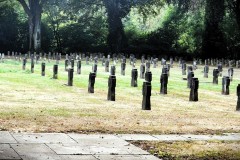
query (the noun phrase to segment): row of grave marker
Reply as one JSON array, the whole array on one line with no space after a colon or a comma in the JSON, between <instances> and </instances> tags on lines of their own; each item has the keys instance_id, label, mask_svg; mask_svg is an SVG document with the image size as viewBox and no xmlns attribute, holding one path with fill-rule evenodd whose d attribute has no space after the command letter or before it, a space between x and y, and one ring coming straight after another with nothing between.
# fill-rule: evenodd
<instances>
[{"instance_id":1,"label":"row of grave marker","mask_svg":"<svg viewBox=\"0 0 240 160\"><path fill-rule=\"evenodd\" d=\"M150 71L150 67L151 63L149 60L145 61L143 56L141 60L142 63L140 67L140 78L145 78L146 81L143 84L142 92L143 96L142 107L145 110L150 110L151 108L150 100L151 94L151 87L152 75ZM191 89L189 99L191 101L198 101L198 93L199 83L198 78L194 77L193 69L197 69L197 64L195 61L193 66L188 66L188 72L187 79L188 81L187 86ZM77 60L77 74L81 74L81 61L78 55L74 58L72 54L71 56L66 55L65 66L65 70L68 71L68 86L73 86L74 59L78 59ZM162 94L167 94L168 77L170 74L170 68L173 67L173 59L170 59L170 64L166 64L166 60L162 60L161 63L163 65L162 72L160 80L161 85L160 92ZM108 100L115 101L115 89L116 85L115 66L111 66L111 70L108 83ZM88 93L94 93L94 86L97 69L98 57L95 57L94 60L93 71L89 74L89 78ZM222 77L222 95L229 95L230 80L232 80L233 72L233 68L230 68L228 71L230 78L227 76ZM137 87L137 82L138 72L136 68L135 70L135 65L136 59L130 57L130 63L133 67L131 75L132 79L131 80L131 87ZM213 69L213 83L218 83L218 76L222 71L222 63L218 64L218 69ZM56 63L53 67L53 78L57 80L58 70L58 66L60 59L59 54L57 59L56 57ZM125 56L123 56L121 66L121 74L125 76L126 60ZM35 59L37 64L38 60L40 59L32 54L31 56L31 72L34 73L34 61ZM105 71L109 73L109 63L110 55L104 63L102 60L102 65L105 65ZM186 75L186 63L183 61L181 61L182 74L182 75ZM204 77L208 77L209 68L207 64L204 68ZM26 54L23 60L23 69L27 68L26 67L27 59ZM45 61L42 64L42 73L41 71L42 76L45 76ZM152 63L154 68L157 67L157 58ZM237 110L240 110L240 105L239 107L240 102L238 102ZM238 85L237 91L237 95L239 95L238 91L240 90ZM86 59L86 64L89 64L87 58ZM4 58L4 54L0 56ZM145 64L146 63L146 73L145 70ZM68 58L73 58L71 60ZM70 63L70 67L68 67Z\"/></svg>"}]
</instances>

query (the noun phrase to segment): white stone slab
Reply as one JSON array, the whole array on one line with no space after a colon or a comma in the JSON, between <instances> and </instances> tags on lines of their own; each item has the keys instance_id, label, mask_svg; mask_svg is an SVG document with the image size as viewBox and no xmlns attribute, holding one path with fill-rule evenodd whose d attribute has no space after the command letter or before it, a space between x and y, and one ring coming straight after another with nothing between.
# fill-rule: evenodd
<instances>
[{"instance_id":1,"label":"white stone slab","mask_svg":"<svg viewBox=\"0 0 240 160\"><path fill-rule=\"evenodd\" d=\"M49 148L49 147L44 144L33 144L29 143L31 144L11 144L12 147L18 154L22 156L30 154L54 154L56 153Z\"/></svg>"},{"instance_id":2,"label":"white stone slab","mask_svg":"<svg viewBox=\"0 0 240 160\"><path fill-rule=\"evenodd\" d=\"M158 140L157 138L150 135L144 134L120 134L116 136L120 137L119 138L130 141L154 141Z\"/></svg>"},{"instance_id":3,"label":"white stone slab","mask_svg":"<svg viewBox=\"0 0 240 160\"><path fill-rule=\"evenodd\" d=\"M96 155L96 159L97 158L100 160L158 160L160 159L151 155Z\"/></svg>"},{"instance_id":4,"label":"white stone slab","mask_svg":"<svg viewBox=\"0 0 240 160\"><path fill-rule=\"evenodd\" d=\"M186 141L189 139L186 137L184 137L180 135L152 135L155 137L160 141Z\"/></svg>"},{"instance_id":5,"label":"white stone slab","mask_svg":"<svg viewBox=\"0 0 240 160\"><path fill-rule=\"evenodd\" d=\"M84 155L91 154L89 150L83 145L75 144L46 144L46 145L59 155L81 155L86 154Z\"/></svg>"},{"instance_id":6,"label":"white stone slab","mask_svg":"<svg viewBox=\"0 0 240 160\"><path fill-rule=\"evenodd\" d=\"M0 131L0 144L9 143L17 143L17 142L9 132L5 131Z\"/></svg>"},{"instance_id":7,"label":"white stone slab","mask_svg":"<svg viewBox=\"0 0 240 160\"><path fill-rule=\"evenodd\" d=\"M77 143L67 135L62 133L33 133L29 134L21 133L14 133L13 136L17 141L17 142L22 143Z\"/></svg>"},{"instance_id":8,"label":"white stone slab","mask_svg":"<svg viewBox=\"0 0 240 160\"><path fill-rule=\"evenodd\" d=\"M63 160L97 160L94 156L90 155L60 155L60 158Z\"/></svg>"},{"instance_id":9,"label":"white stone slab","mask_svg":"<svg viewBox=\"0 0 240 160\"><path fill-rule=\"evenodd\" d=\"M3 160L19 160L21 159L17 153L13 150L9 144L0 144L0 159Z\"/></svg>"}]
</instances>

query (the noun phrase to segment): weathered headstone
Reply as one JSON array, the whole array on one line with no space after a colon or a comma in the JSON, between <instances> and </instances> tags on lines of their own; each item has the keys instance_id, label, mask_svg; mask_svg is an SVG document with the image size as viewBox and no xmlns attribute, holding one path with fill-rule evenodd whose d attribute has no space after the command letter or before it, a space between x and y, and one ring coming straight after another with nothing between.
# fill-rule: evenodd
<instances>
[{"instance_id":1,"label":"weathered headstone","mask_svg":"<svg viewBox=\"0 0 240 160\"><path fill-rule=\"evenodd\" d=\"M25 58L23 58L23 62L22 69L25 70L26 68L27 59Z\"/></svg>"},{"instance_id":2,"label":"weathered headstone","mask_svg":"<svg viewBox=\"0 0 240 160\"><path fill-rule=\"evenodd\" d=\"M204 67L204 78L208 78L209 68L208 64L207 66L206 64Z\"/></svg>"},{"instance_id":3,"label":"weathered headstone","mask_svg":"<svg viewBox=\"0 0 240 160\"><path fill-rule=\"evenodd\" d=\"M94 87L96 75L95 73L90 73L89 76L89 80L88 89L88 93L94 93Z\"/></svg>"},{"instance_id":4,"label":"weathered headstone","mask_svg":"<svg viewBox=\"0 0 240 160\"><path fill-rule=\"evenodd\" d=\"M218 66L219 76L222 77L222 75L223 67L221 63L219 64L218 64L217 68Z\"/></svg>"},{"instance_id":5,"label":"weathered headstone","mask_svg":"<svg viewBox=\"0 0 240 160\"><path fill-rule=\"evenodd\" d=\"M89 65L89 56L87 56L86 59L86 64Z\"/></svg>"},{"instance_id":6,"label":"weathered headstone","mask_svg":"<svg viewBox=\"0 0 240 160\"><path fill-rule=\"evenodd\" d=\"M218 84L218 83L219 70L218 69L214 69L213 72L213 84Z\"/></svg>"},{"instance_id":7,"label":"weathered headstone","mask_svg":"<svg viewBox=\"0 0 240 160\"><path fill-rule=\"evenodd\" d=\"M145 73L145 64L143 62L140 67L140 78L143 79L144 79Z\"/></svg>"},{"instance_id":8,"label":"weathered headstone","mask_svg":"<svg viewBox=\"0 0 240 160\"><path fill-rule=\"evenodd\" d=\"M68 66L69 60L67 59L65 59L65 71L68 71Z\"/></svg>"},{"instance_id":9,"label":"weathered headstone","mask_svg":"<svg viewBox=\"0 0 240 160\"><path fill-rule=\"evenodd\" d=\"M131 86L133 87L137 87L138 86L137 83L138 73L137 69L132 69L131 76Z\"/></svg>"},{"instance_id":10,"label":"weathered headstone","mask_svg":"<svg viewBox=\"0 0 240 160\"><path fill-rule=\"evenodd\" d=\"M168 74L166 73L162 73L160 79L161 86L160 90L160 94L167 94L167 90L168 78Z\"/></svg>"},{"instance_id":11,"label":"weathered headstone","mask_svg":"<svg viewBox=\"0 0 240 160\"><path fill-rule=\"evenodd\" d=\"M190 94L189 101L198 101L198 95L199 83L198 78L192 78L191 80L190 87L191 91L190 89Z\"/></svg>"},{"instance_id":12,"label":"weathered headstone","mask_svg":"<svg viewBox=\"0 0 240 160\"><path fill-rule=\"evenodd\" d=\"M105 63L105 72L109 72L109 60L107 59Z\"/></svg>"},{"instance_id":13,"label":"weathered headstone","mask_svg":"<svg viewBox=\"0 0 240 160\"><path fill-rule=\"evenodd\" d=\"M240 84L238 84L237 89L237 97L238 97L236 110L239 111L240 111Z\"/></svg>"},{"instance_id":14,"label":"weathered headstone","mask_svg":"<svg viewBox=\"0 0 240 160\"><path fill-rule=\"evenodd\" d=\"M44 61L41 65L41 75L44 76L45 76L45 65Z\"/></svg>"},{"instance_id":15,"label":"weathered headstone","mask_svg":"<svg viewBox=\"0 0 240 160\"><path fill-rule=\"evenodd\" d=\"M189 72L187 78L187 88L190 88L192 79L194 76L194 72Z\"/></svg>"},{"instance_id":16,"label":"weathered headstone","mask_svg":"<svg viewBox=\"0 0 240 160\"><path fill-rule=\"evenodd\" d=\"M78 60L77 63L77 74L81 74L81 60Z\"/></svg>"},{"instance_id":17,"label":"weathered headstone","mask_svg":"<svg viewBox=\"0 0 240 160\"><path fill-rule=\"evenodd\" d=\"M150 61L147 61L146 64L146 72L150 72L150 67L151 65Z\"/></svg>"},{"instance_id":18,"label":"weathered headstone","mask_svg":"<svg viewBox=\"0 0 240 160\"><path fill-rule=\"evenodd\" d=\"M31 57L31 73L34 73L34 59L35 58Z\"/></svg>"},{"instance_id":19,"label":"weathered headstone","mask_svg":"<svg viewBox=\"0 0 240 160\"><path fill-rule=\"evenodd\" d=\"M122 62L121 65L121 75L125 75L126 63Z\"/></svg>"},{"instance_id":20,"label":"weathered headstone","mask_svg":"<svg viewBox=\"0 0 240 160\"><path fill-rule=\"evenodd\" d=\"M187 73L192 72L193 71L193 67L191 66L187 66Z\"/></svg>"},{"instance_id":21,"label":"weathered headstone","mask_svg":"<svg viewBox=\"0 0 240 160\"><path fill-rule=\"evenodd\" d=\"M97 64L93 64L92 68L92 72L96 74L97 74Z\"/></svg>"},{"instance_id":22,"label":"weathered headstone","mask_svg":"<svg viewBox=\"0 0 240 160\"><path fill-rule=\"evenodd\" d=\"M225 95L229 95L229 90L230 82L230 78L228 76L224 76L222 79L222 94Z\"/></svg>"},{"instance_id":23,"label":"weathered headstone","mask_svg":"<svg viewBox=\"0 0 240 160\"><path fill-rule=\"evenodd\" d=\"M170 58L170 64L171 68L173 68L173 64L174 64L173 58Z\"/></svg>"},{"instance_id":24,"label":"weathered headstone","mask_svg":"<svg viewBox=\"0 0 240 160\"><path fill-rule=\"evenodd\" d=\"M228 75L231 81L233 80L233 75L234 71L232 67L228 69Z\"/></svg>"},{"instance_id":25,"label":"weathered headstone","mask_svg":"<svg viewBox=\"0 0 240 160\"><path fill-rule=\"evenodd\" d=\"M74 69L74 59L71 59L70 63L71 61L71 69L75 70Z\"/></svg>"},{"instance_id":26,"label":"weathered headstone","mask_svg":"<svg viewBox=\"0 0 240 160\"><path fill-rule=\"evenodd\" d=\"M150 99L151 95L151 88L152 88L151 84L152 78L152 73L150 72L146 72L145 75L145 80L147 81L143 82L142 91L143 98L142 103L142 110L151 110L151 103Z\"/></svg>"},{"instance_id":27,"label":"weathered headstone","mask_svg":"<svg viewBox=\"0 0 240 160\"><path fill-rule=\"evenodd\" d=\"M70 68L68 71L68 86L73 86L73 72L74 72L73 68Z\"/></svg>"},{"instance_id":28,"label":"weathered headstone","mask_svg":"<svg viewBox=\"0 0 240 160\"><path fill-rule=\"evenodd\" d=\"M183 63L182 66L182 75L186 75L186 63Z\"/></svg>"},{"instance_id":29,"label":"weathered headstone","mask_svg":"<svg viewBox=\"0 0 240 160\"><path fill-rule=\"evenodd\" d=\"M53 79L58 79L58 65L56 63L53 67Z\"/></svg>"},{"instance_id":30,"label":"weathered headstone","mask_svg":"<svg viewBox=\"0 0 240 160\"><path fill-rule=\"evenodd\" d=\"M115 93L116 81L115 70L115 66L111 66L111 70L110 75L108 81L108 95L107 99L110 101L115 101Z\"/></svg>"}]
</instances>

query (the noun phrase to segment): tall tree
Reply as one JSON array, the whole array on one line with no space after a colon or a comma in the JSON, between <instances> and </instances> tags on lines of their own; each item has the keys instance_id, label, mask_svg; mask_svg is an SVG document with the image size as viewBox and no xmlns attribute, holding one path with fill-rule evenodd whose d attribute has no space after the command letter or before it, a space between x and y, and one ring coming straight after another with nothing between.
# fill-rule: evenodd
<instances>
[{"instance_id":1,"label":"tall tree","mask_svg":"<svg viewBox=\"0 0 240 160\"><path fill-rule=\"evenodd\" d=\"M224 57L226 54L227 50L225 42L223 33L221 28L221 24L223 20L225 12L225 7L224 0L217 0L219 1L213 0L206 0L205 17L205 29L203 37L203 44L202 48L203 52L203 56L206 58L209 57Z\"/></svg>"},{"instance_id":2,"label":"tall tree","mask_svg":"<svg viewBox=\"0 0 240 160\"><path fill-rule=\"evenodd\" d=\"M42 6L45 2L47 0L28 0L28 2L24 0L17 0L22 6L24 10L28 17L29 29L29 51L34 51L39 52L41 49L41 22L42 10Z\"/></svg>"},{"instance_id":3,"label":"tall tree","mask_svg":"<svg viewBox=\"0 0 240 160\"><path fill-rule=\"evenodd\" d=\"M235 15L237 24L238 24L238 28L240 32L240 0L227 0L228 6L231 12Z\"/></svg>"}]
</instances>

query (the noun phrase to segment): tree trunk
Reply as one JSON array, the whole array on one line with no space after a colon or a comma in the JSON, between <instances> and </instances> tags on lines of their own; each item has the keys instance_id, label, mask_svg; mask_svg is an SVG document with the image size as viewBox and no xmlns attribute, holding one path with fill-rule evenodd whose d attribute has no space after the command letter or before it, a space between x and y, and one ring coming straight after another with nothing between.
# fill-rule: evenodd
<instances>
[{"instance_id":1,"label":"tree trunk","mask_svg":"<svg viewBox=\"0 0 240 160\"><path fill-rule=\"evenodd\" d=\"M107 11L108 19L108 30L109 32L107 40L109 46L112 52L118 53L121 52L124 47L126 47L127 43L127 40L125 35L124 30L123 24L121 18L121 6L119 0L104 0L104 3Z\"/></svg>"},{"instance_id":2,"label":"tree trunk","mask_svg":"<svg viewBox=\"0 0 240 160\"><path fill-rule=\"evenodd\" d=\"M202 49L203 53L203 57L206 58L213 57L211 58L222 57L226 57L227 55L227 49L226 44L224 40L224 36L222 31L221 28L221 24L223 20L224 14L225 13L224 0L217 0L219 1L213 0L208 0L206 1L206 5L205 14L206 12L205 19L205 31L203 37L203 44Z\"/></svg>"},{"instance_id":3,"label":"tree trunk","mask_svg":"<svg viewBox=\"0 0 240 160\"><path fill-rule=\"evenodd\" d=\"M240 32L240 0L237 0L236 3L235 14L236 12L236 19L238 26Z\"/></svg>"}]
</instances>

